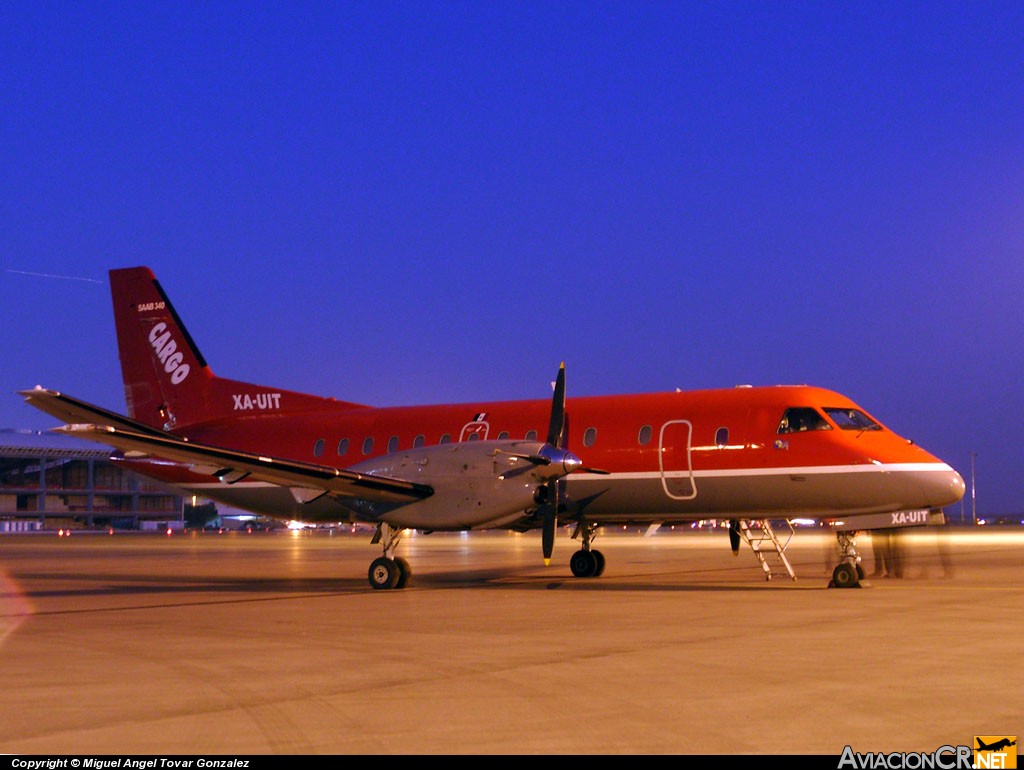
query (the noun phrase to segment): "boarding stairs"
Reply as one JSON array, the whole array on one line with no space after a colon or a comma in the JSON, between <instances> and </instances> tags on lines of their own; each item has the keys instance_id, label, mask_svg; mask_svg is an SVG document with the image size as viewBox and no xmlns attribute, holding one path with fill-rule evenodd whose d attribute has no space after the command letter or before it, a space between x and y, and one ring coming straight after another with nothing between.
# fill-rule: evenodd
<instances>
[{"instance_id":1,"label":"boarding stairs","mask_svg":"<svg viewBox=\"0 0 1024 770\"><path fill-rule=\"evenodd\" d=\"M795 532L791 522L785 519L785 527L781 533L777 533L768 519L762 520L740 520L738 529L742 539L747 542L765 573L766 579L770 580L774 577L786 576L796 581L795 571L786 556L785 551Z\"/></svg>"}]
</instances>

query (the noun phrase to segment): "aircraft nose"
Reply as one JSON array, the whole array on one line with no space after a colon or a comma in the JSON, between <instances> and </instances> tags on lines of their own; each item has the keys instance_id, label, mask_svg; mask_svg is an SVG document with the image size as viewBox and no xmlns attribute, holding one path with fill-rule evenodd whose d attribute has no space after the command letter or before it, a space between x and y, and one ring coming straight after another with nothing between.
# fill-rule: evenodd
<instances>
[{"instance_id":1,"label":"aircraft nose","mask_svg":"<svg viewBox=\"0 0 1024 770\"><path fill-rule=\"evenodd\" d=\"M966 491L966 485L961 475L957 471L952 471L953 480L951 487L956 490L955 495L955 500L952 502L957 502L962 499Z\"/></svg>"},{"instance_id":2,"label":"aircraft nose","mask_svg":"<svg viewBox=\"0 0 1024 770\"><path fill-rule=\"evenodd\" d=\"M966 485L961 475L951 467L947 466L945 471L931 474L929 478L928 489L929 497L933 499L932 506L939 507L955 504L963 498L966 491Z\"/></svg>"}]
</instances>

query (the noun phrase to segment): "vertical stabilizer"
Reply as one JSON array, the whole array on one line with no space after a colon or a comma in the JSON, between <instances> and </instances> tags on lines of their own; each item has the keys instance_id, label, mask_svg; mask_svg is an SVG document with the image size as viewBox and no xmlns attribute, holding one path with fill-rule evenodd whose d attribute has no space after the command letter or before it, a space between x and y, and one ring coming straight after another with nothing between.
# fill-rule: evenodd
<instances>
[{"instance_id":1,"label":"vertical stabilizer","mask_svg":"<svg viewBox=\"0 0 1024 770\"><path fill-rule=\"evenodd\" d=\"M145 267L110 270L111 291L121 366L128 412L133 418L159 428L170 429L181 423L195 422L205 417L214 376L151 270Z\"/></svg>"},{"instance_id":2,"label":"vertical stabilizer","mask_svg":"<svg viewBox=\"0 0 1024 770\"><path fill-rule=\"evenodd\" d=\"M163 430L174 430L203 423L261 416L269 417L329 409L360 408L357 404L214 376L151 270L147 266L110 270L111 290L122 373L128 412L134 419Z\"/></svg>"}]
</instances>

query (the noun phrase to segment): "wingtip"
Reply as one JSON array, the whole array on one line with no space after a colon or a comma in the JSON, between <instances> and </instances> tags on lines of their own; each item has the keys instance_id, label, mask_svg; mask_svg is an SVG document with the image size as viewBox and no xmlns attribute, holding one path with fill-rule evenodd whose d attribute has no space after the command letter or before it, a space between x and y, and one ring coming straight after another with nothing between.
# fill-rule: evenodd
<instances>
[{"instance_id":1,"label":"wingtip","mask_svg":"<svg viewBox=\"0 0 1024 770\"><path fill-rule=\"evenodd\" d=\"M32 389L23 389L16 392L25 397L30 397L34 395L45 394L53 394L57 392L43 387L43 386L37 384Z\"/></svg>"}]
</instances>

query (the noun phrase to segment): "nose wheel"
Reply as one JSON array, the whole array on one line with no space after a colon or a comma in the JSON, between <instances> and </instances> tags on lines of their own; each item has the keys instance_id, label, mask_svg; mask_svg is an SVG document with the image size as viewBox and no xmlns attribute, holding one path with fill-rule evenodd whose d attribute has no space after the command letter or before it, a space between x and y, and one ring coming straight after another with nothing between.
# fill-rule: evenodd
<instances>
[{"instance_id":1,"label":"nose wheel","mask_svg":"<svg viewBox=\"0 0 1024 770\"><path fill-rule=\"evenodd\" d=\"M833 569L832 586L838 588L851 588L860 587L860 576L858 566L847 562L842 562Z\"/></svg>"}]
</instances>

